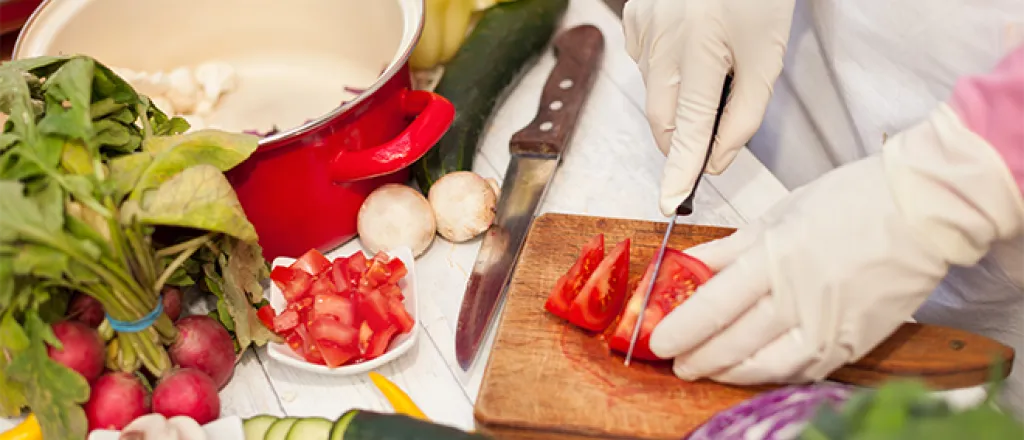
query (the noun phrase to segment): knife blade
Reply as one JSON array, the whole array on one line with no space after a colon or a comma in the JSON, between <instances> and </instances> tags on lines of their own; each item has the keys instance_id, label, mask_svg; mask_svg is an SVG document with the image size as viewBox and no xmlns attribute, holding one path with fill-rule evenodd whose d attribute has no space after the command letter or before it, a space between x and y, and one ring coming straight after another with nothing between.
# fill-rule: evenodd
<instances>
[{"instance_id":1,"label":"knife blade","mask_svg":"<svg viewBox=\"0 0 1024 440\"><path fill-rule=\"evenodd\" d=\"M706 151L700 171L689 194L673 214L668 224L656 256L655 264L649 284L645 292L632 334L630 344L625 357L624 363L627 367L630 362L644 317L647 306L656 281L673 227L680 215L687 216L692 214L694 197L705 170L711 154L711 150L716 136L723 111L726 104L732 81L732 75L728 74L725 79L718 109L714 121L707 151Z\"/></svg>"},{"instance_id":2,"label":"knife blade","mask_svg":"<svg viewBox=\"0 0 1024 440\"><path fill-rule=\"evenodd\" d=\"M553 46L556 62L542 92L537 117L510 139L510 160L503 182L494 224L485 234L462 301L456 328L456 357L463 370L468 370L477 356L480 346L497 310L501 306L507 286L527 232L573 134L583 106L592 88L604 51L604 38L599 29L591 25L579 25L555 36Z\"/></svg>"}]
</instances>

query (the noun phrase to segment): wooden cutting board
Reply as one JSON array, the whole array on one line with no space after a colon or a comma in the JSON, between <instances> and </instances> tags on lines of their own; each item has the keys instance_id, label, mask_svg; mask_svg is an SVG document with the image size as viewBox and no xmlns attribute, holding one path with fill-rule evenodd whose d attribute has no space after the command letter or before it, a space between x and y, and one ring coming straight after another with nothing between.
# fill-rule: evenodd
<instances>
[{"instance_id":1,"label":"wooden cutting board","mask_svg":"<svg viewBox=\"0 0 1024 440\"><path fill-rule=\"evenodd\" d=\"M504 309L475 408L478 429L501 438L546 439L567 438L610 438L679 439L708 420L712 415L772 387L738 387L704 381L685 382L672 375L670 362L651 363L635 360L626 368L620 355L611 353L602 340L556 318L542 308L553 283L573 264L583 244L598 233L605 233L606 250L625 238L632 238L630 293L654 255L663 237L666 223L547 213L534 220L511 280ZM1005 358L1004 371L1009 372L1014 350L987 338L949 328L907 324L856 364L844 367L830 378L844 382L871 385L891 376L918 376L940 390L984 384L993 355ZM735 229L676 224L669 246L682 249L731 234ZM950 356L960 361L955 369L936 368L934 361Z\"/></svg>"}]
</instances>

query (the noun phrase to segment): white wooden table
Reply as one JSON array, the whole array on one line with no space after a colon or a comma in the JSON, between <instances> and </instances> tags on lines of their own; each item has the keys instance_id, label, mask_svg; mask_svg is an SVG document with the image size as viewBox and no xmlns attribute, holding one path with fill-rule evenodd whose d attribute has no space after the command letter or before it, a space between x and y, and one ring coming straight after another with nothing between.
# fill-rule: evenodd
<instances>
[{"instance_id":1,"label":"white wooden table","mask_svg":"<svg viewBox=\"0 0 1024 440\"><path fill-rule=\"evenodd\" d=\"M626 53L620 20L599 0L572 0L563 27L592 23L602 30L607 44L604 62L570 147L542 205L542 212L566 212L612 217L666 221L657 208L658 186L664 159L655 146L644 115L644 86L636 67ZM426 254L416 260L422 331L415 347L394 363L383 367L378 371L403 388L432 420L465 429L473 428L473 408L493 337L493 327L471 371L464 372L456 361L454 347L455 325L468 275L479 249L479 239L458 246L438 238ZM352 407L391 412L390 406L365 375L351 378L314 375L276 363L262 350L250 350L236 367L234 377L221 393L223 413L247 417L263 413L279 415L336 417ZM737 227L755 218L789 192L745 149L723 175L707 177L696 194L694 215L681 222ZM529 122L536 112L541 90L555 61L550 53L539 60L497 112L473 164L475 172L501 181L509 159L508 142L511 135ZM359 245L354 240L335 252L348 254ZM0 420L1 432L17 420Z\"/></svg>"}]
</instances>

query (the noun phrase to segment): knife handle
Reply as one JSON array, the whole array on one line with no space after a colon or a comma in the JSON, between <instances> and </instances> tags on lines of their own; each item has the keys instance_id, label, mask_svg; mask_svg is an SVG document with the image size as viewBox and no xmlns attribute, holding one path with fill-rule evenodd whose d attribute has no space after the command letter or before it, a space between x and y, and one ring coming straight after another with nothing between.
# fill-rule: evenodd
<instances>
[{"instance_id":1,"label":"knife handle","mask_svg":"<svg viewBox=\"0 0 1024 440\"><path fill-rule=\"evenodd\" d=\"M583 106L596 78L604 50L604 37L599 29L591 25L580 25L565 31L556 37L553 44L556 63L542 91L538 113L534 120L511 137L510 150L512 154L525 154L543 156L558 156L562 154L570 139L580 115Z\"/></svg>"},{"instance_id":2,"label":"knife handle","mask_svg":"<svg viewBox=\"0 0 1024 440\"><path fill-rule=\"evenodd\" d=\"M731 86L732 78L732 74L728 74L725 79L718 109L714 121L707 151L706 151L700 171L688 196L679 206L676 211L677 215L687 216L693 213L693 203L698 186L701 181L710 157L719 126L720 121L727 101Z\"/></svg>"}]
</instances>

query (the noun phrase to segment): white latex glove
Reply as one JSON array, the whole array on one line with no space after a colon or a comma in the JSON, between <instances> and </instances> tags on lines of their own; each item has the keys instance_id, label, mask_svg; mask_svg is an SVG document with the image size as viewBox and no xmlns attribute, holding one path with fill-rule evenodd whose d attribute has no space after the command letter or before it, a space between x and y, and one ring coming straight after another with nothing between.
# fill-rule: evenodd
<instances>
[{"instance_id":1,"label":"white latex glove","mask_svg":"<svg viewBox=\"0 0 1024 440\"><path fill-rule=\"evenodd\" d=\"M878 155L839 168L795 192L758 222L727 237L686 251L705 262L717 273L686 302L668 314L654 330L649 345L657 356L674 359L674 373L685 380L704 378L735 384L783 383L821 380L843 364L858 360L909 318L945 275L950 265L972 265L985 255L993 241L1017 237L1024 231L1024 201L1002 159L984 140L965 128L952 110L942 104L928 119L890 139Z\"/></svg>"},{"instance_id":2,"label":"white latex glove","mask_svg":"<svg viewBox=\"0 0 1024 440\"><path fill-rule=\"evenodd\" d=\"M662 177L660 206L664 215L671 215L689 194L700 172L711 138L712 127L720 103L725 77L732 70L734 75L731 93L724 111L707 169L710 174L721 174L760 126L776 80L781 71L794 9L794 0L630 0L624 7L623 20L628 53L638 65L647 88L646 111L657 146L668 157Z\"/></svg>"}]
</instances>

